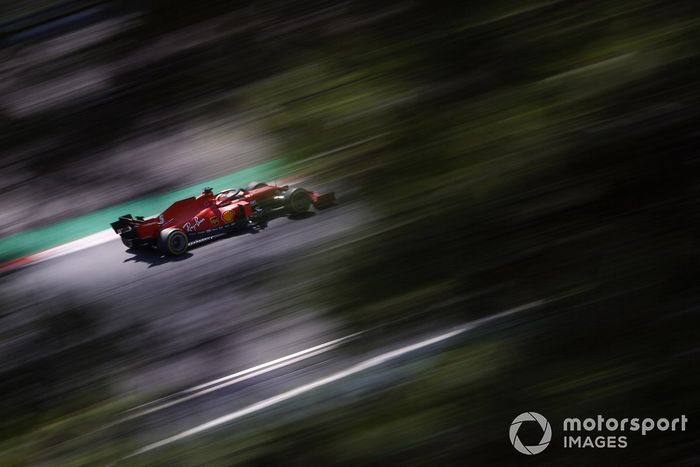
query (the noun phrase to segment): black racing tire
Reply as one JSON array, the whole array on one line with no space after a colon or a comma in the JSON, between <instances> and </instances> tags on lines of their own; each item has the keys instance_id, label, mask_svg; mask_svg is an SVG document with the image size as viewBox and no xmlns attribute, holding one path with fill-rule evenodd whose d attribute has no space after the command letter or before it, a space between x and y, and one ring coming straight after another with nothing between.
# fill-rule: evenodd
<instances>
[{"instance_id":1,"label":"black racing tire","mask_svg":"<svg viewBox=\"0 0 700 467\"><path fill-rule=\"evenodd\" d=\"M309 209L312 203L311 197L305 189L301 188L294 188L287 191L284 196L284 201L285 207L290 214L295 215L300 215L306 213Z\"/></svg>"},{"instance_id":2,"label":"black racing tire","mask_svg":"<svg viewBox=\"0 0 700 467\"><path fill-rule=\"evenodd\" d=\"M249 183L248 188L248 190L253 190L259 188L269 186L265 183L261 182L254 182L256 181Z\"/></svg>"},{"instance_id":3,"label":"black racing tire","mask_svg":"<svg viewBox=\"0 0 700 467\"><path fill-rule=\"evenodd\" d=\"M186 233L182 230L178 228L167 228L160 232L158 243L158 248L163 252L168 255L176 256L181 255L186 252L189 241Z\"/></svg>"}]
</instances>

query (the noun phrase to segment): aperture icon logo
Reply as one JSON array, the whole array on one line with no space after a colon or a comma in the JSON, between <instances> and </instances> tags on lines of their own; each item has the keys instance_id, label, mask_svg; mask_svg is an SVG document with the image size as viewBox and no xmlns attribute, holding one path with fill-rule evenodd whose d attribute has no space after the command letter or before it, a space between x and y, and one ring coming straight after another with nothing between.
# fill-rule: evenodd
<instances>
[{"instance_id":1,"label":"aperture icon logo","mask_svg":"<svg viewBox=\"0 0 700 467\"><path fill-rule=\"evenodd\" d=\"M509 432L510 440L515 449L521 453L527 455L533 455L538 454L545 450L551 441L552 435L552 431L551 426L545 417L538 413L534 412L525 412L516 417L511 424ZM518 436L518 432L523 422L537 422L543 430L543 436L537 445L525 446Z\"/></svg>"}]
</instances>

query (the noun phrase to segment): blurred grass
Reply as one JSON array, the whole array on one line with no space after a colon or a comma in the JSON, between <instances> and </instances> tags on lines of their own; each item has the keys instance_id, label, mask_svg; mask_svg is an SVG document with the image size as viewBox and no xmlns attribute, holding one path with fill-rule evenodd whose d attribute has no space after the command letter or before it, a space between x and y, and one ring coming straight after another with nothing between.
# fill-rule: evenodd
<instances>
[{"instance_id":1,"label":"blurred grass","mask_svg":"<svg viewBox=\"0 0 700 467\"><path fill-rule=\"evenodd\" d=\"M697 312L688 309L699 289L694 285L697 225L697 131L692 130L699 96L690 84L698 78L697 17L681 4L668 7L660 2L590 2L584 6L555 2L536 7L499 5L483 12L468 3L447 11L420 6L409 17L360 38L339 39L317 65L300 64L272 81L276 96L250 89L251 103L260 95L265 103L278 109L265 123L300 158L330 151L306 164L308 173L360 183L362 201L383 215L377 230L322 258L313 271L336 270L322 278L318 287L324 303L335 303L336 312L360 328L385 320L419 315L426 322L448 322L559 294L578 293L572 309L562 305L564 317L501 333L494 347L504 353L513 339L527 339L520 353L507 353L513 359L490 389L460 385L461 395L417 382L415 391L425 403L381 414L365 428L352 423L357 418L368 417L378 409L367 406L361 415L343 408L344 421L325 420L292 440L288 455L331 443L325 438L307 439L337 426L348 448L324 455L316 448L310 458L338 464L422 464L439 459L453 465L466 458L513 463L511 455L496 456L487 446L502 446L506 435L469 443L471 423L456 439L447 434L431 445L432 433L461 429L434 407L461 398L473 406L490 406L480 425L487 433L501 433L515 414L533 407L564 417L576 413L698 413L690 390L697 382L680 383L689 373L696 347L687 330L697 326ZM398 449L382 428L390 420L425 416L426 431L397 421L392 432L403 441ZM656 465L663 458L643 452L624 459L612 456L611 463ZM582 462L581 454L555 452L548 459L574 465ZM691 452L686 437L665 450L668 456ZM360 141L378 136L372 143L333 153L349 139ZM470 291L498 290L451 304L448 300ZM277 445L259 458L280 462L284 448ZM452 410L468 420L468 409Z\"/></svg>"},{"instance_id":2,"label":"blurred grass","mask_svg":"<svg viewBox=\"0 0 700 467\"><path fill-rule=\"evenodd\" d=\"M311 27L284 37L287 42L244 42L273 63L248 59L252 78L225 102L231 112L253 112L304 174L359 189L353 200L382 215L369 231L300 266L285 267L309 283L308 304L331 304L330 313L355 330L410 316L410 325L438 326L470 319L544 297L576 293L575 298L497 333L440 355L423 375L389 384L375 395L340 402L324 411L258 423L241 434L226 430L135 462L185 466L191 460L210 465L408 465L476 463L516 463L505 436L511 419L523 410L536 410L555 417L592 415L657 416L697 415L697 330L698 135L699 20L688 3L652 2L463 2L442 7L417 2L403 13L341 35ZM658 465L669 459L689 460L698 442L680 435L656 451L666 438L656 438L622 458L613 453L607 462L618 465ZM346 25L378 15L386 6L357 1L338 21ZM551 449L547 463L583 466L594 458L585 453ZM184 18L158 22L166 31ZM26 436L42 438L41 430Z\"/></svg>"}]
</instances>

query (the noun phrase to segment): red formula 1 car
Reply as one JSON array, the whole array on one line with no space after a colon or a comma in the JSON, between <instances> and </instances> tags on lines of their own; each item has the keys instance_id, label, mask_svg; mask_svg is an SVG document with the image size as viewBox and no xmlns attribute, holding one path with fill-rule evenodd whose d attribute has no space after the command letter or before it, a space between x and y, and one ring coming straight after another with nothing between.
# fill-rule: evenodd
<instances>
[{"instance_id":1,"label":"red formula 1 car","mask_svg":"<svg viewBox=\"0 0 700 467\"><path fill-rule=\"evenodd\" d=\"M234 231L263 226L273 214L302 215L308 211L311 205L320 209L335 203L334 193L321 194L301 188L291 188L287 185L281 186L253 182L247 189L230 189L214 194L211 188L206 187L200 195L175 202L160 215L152 218L134 217L129 214L122 216L111 225L115 232L120 235L125 246L132 248L155 247L169 255L182 255L193 242Z\"/></svg>"}]
</instances>

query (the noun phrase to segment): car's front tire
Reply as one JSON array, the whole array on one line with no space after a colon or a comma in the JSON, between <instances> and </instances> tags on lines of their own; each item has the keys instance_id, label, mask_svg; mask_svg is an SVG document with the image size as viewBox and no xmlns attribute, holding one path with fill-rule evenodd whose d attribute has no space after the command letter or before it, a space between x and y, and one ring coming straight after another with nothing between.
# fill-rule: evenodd
<instances>
[{"instance_id":1,"label":"car's front tire","mask_svg":"<svg viewBox=\"0 0 700 467\"><path fill-rule=\"evenodd\" d=\"M161 231L158 241L158 248L166 254L174 256L181 255L186 252L189 241L187 235L183 230L176 228L168 228Z\"/></svg>"},{"instance_id":2,"label":"car's front tire","mask_svg":"<svg viewBox=\"0 0 700 467\"><path fill-rule=\"evenodd\" d=\"M309 209L312 203L311 197L307 191L302 188L293 188L285 193L284 198L285 207L291 215L300 215L306 213Z\"/></svg>"}]
</instances>

